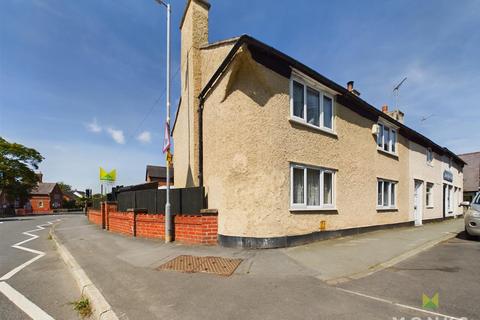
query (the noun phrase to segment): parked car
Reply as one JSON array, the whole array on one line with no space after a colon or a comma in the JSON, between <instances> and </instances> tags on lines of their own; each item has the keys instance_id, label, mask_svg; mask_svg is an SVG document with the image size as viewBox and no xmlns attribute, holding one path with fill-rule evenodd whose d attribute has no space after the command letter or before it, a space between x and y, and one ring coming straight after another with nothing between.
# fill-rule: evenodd
<instances>
[{"instance_id":1,"label":"parked car","mask_svg":"<svg viewBox=\"0 0 480 320\"><path fill-rule=\"evenodd\" d=\"M480 191L473 199L471 203L469 202L461 202L461 206L467 207L467 211L465 215L465 233L468 238L476 237L480 237Z\"/></svg>"}]
</instances>

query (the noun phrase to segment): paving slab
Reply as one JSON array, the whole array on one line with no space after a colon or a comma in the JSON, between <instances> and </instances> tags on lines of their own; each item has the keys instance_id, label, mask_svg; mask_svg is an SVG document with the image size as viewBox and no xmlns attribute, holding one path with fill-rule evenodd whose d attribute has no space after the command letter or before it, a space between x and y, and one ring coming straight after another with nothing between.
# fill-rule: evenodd
<instances>
[{"instance_id":1,"label":"paving slab","mask_svg":"<svg viewBox=\"0 0 480 320\"><path fill-rule=\"evenodd\" d=\"M410 318L419 314L419 310L412 310L387 303L353 295L317 279L318 275L346 260L324 260L324 264L310 264L300 255L296 255L295 250L304 253L310 251L313 256L323 254L324 246L311 245L295 248L267 250L247 250L231 248L196 246L187 246L174 243L166 244L159 240L139 239L111 233L91 224L83 217L76 217L64 221L56 227L56 235L68 249L108 301L120 319L196 319L200 318L219 319L362 319L390 319L403 316ZM203 273L186 273L156 270L160 265L180 255L211 256L244 259L232 276L227 277ZM413 237L418 244L442 236L438 231L451 232L458 227L458 221L448 222L443 226L425 226L432 231L424 233L421 229L388 230L398 234L392 237L403 244L402 252L410 246L412 236L400 236L400 234L423 233ZM340 250L354 246L361 248L371 246L370 241L387 235L373 233L359 237L329 241L331 245ZM364 256L357 256L363 259L365 265L370 264ZM354 241L347 245L343 245L346 241ZM375 255L374 251L370 250L370 255ZM380 255L388 258L392 255Z\"/></svg>"},{"instance_id":2,"label":"paving slab","mask_svg":"<svg viewBox=\"0 0 480 320\"><path fill-rule=\"evenodd\" d=\"M463 218L435 223L429 223L419 227L411 227L376 231L348 237L317 242L302 246L284 249L285 254L303 266L317 272L316 277L325 281L340 279L345 279L367 275L378 266L400 256L406 255L410 252L418 253L418 250L425 250L440 242L453 237L463 230Z\"/></svg>"}]
</instances>

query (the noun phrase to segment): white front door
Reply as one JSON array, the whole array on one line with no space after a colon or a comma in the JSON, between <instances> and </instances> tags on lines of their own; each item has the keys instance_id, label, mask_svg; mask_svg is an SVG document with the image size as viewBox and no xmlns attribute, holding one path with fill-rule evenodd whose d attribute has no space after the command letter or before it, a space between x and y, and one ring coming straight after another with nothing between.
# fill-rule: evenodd
<instances>
[{"instance_id":1,"label":"white front door","mask_svg":"<svg viewBox=\"0 0 480 320\"><path fill-rule=\"evenodd\" d=\"M423 215L423 182L418 180L415 180L414 193L414 212L415 226L420 226L422 225Z\"/></svg>"}]
</instances>

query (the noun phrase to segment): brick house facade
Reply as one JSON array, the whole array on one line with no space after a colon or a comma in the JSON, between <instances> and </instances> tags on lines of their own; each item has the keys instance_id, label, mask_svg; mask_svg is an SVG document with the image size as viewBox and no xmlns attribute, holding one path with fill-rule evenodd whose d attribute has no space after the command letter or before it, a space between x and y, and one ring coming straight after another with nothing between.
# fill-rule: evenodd
<instances>
[{"instance_id":1,"label":"brick house facade","mask_svg":"<svg viewBox=\"0 0 480 320\"><path fill-rule=\"evenodd\" d=\"M39 183L37 187L31 191L29 196L29 200L33 213L51 213L55 209L61 208L62 205L63 195L61 190L57 183Z\"/></svg>"}]
</instances>

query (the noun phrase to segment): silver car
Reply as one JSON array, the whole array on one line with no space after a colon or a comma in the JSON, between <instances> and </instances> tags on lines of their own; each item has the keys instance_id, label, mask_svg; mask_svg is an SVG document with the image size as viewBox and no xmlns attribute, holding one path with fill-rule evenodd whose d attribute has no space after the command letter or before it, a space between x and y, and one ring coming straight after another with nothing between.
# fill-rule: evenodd
<instances>
[{"instance_id":1,"label":"silver car","mask_svg":"<svg viewBox=\"0 0 480 320\"><path fill-rule=\"evenodd\" d=\"M473 199L471 203L467 202L463 202L460 204L468 208L465 217L465 231L467 238L475 237L480 237L480 191Z\"/></svg>"}]
</instances>

